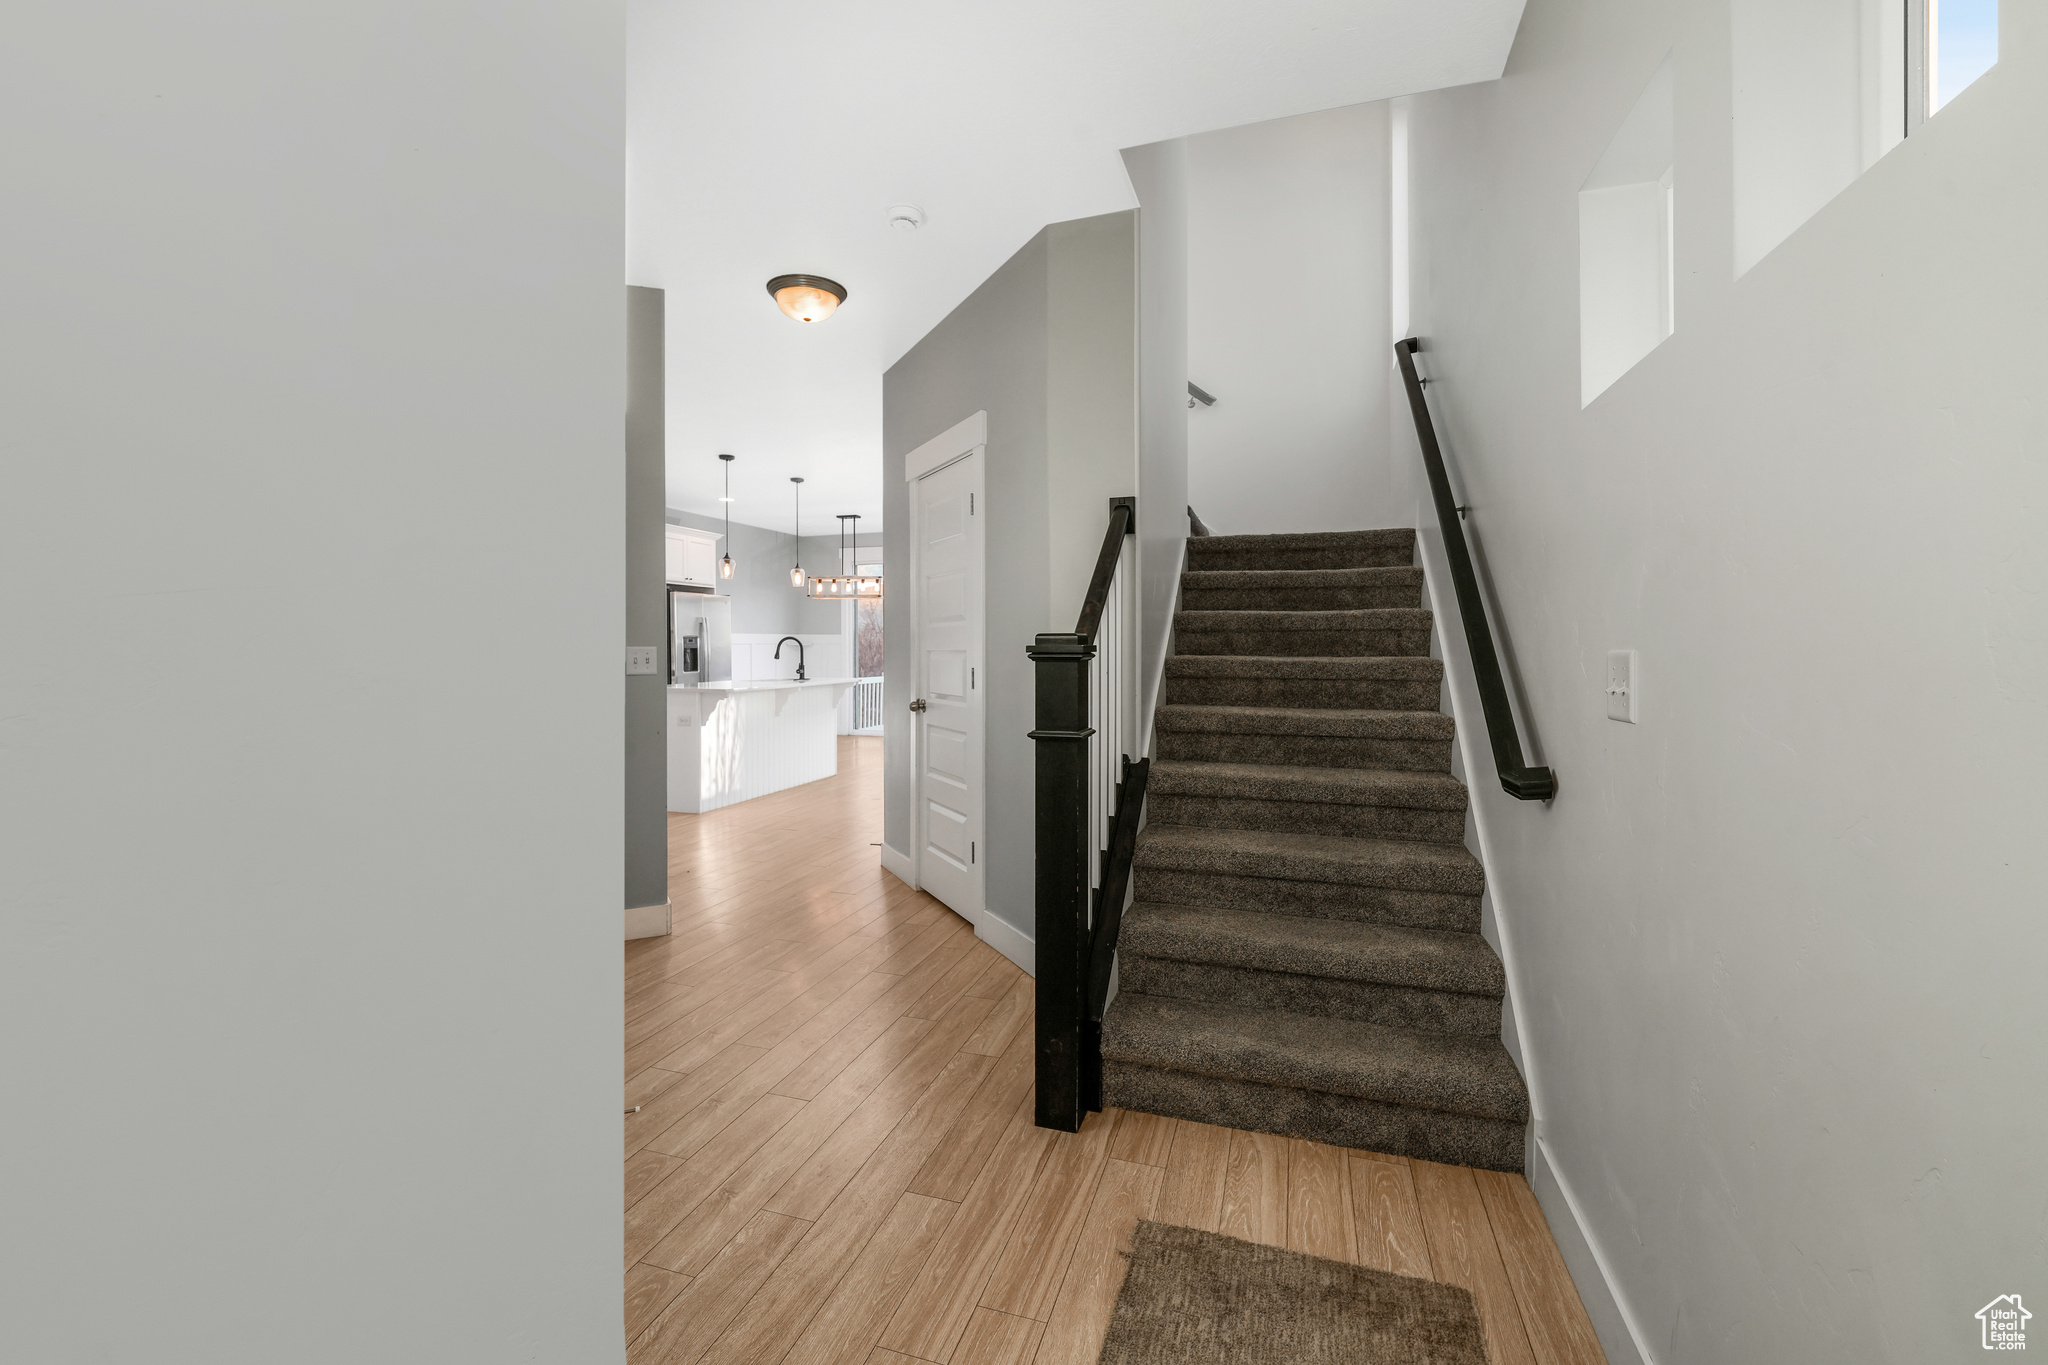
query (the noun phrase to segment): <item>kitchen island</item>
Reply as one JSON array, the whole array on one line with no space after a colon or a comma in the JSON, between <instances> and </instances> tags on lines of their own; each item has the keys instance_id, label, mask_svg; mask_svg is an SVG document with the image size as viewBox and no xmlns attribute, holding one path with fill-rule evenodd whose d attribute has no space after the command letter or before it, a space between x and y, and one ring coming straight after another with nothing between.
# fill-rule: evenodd
<instances>
[{"instance_id":1,"label":"kitchen island","mask_svg":"<svg viewBox=\"0 0 2048 1365\"><path fill-rule=\"evenodd\" d=\"M678 684L668 687L668 809L673 812L700 813L837 774L837 722L842 701L855 678Z\"/></svg>"}]
</instances>

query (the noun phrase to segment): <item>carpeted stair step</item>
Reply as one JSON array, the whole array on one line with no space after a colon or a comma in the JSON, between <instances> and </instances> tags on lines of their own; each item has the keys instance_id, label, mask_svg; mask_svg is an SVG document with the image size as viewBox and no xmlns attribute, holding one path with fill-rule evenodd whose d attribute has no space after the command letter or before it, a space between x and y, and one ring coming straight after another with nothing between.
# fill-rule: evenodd
<instances>
[{"instance_id":1,"label":"carpeted stair step","mask_svg":"<svg viewBox=\"0 0 2048 1365\"><path fill-rule=\"evenodd\" d=\"M1199 572L1218 571L1303 570L1412 566L1415 561L1415 535L1412 528L1359 531L1196 537L1187 541L1187 570Z\"/></svg>"},{"instance_id":2,"label":"carpeted stair step","mask_svg":"<svg viewBox=\"0 0 2048 1365\"><path fill-rule=\"evenodd\" d=\"M1239 910L1469 932L1477 931L1484 874L1477 860L1460 844L1176 826L1151 822L1139 836L1134 861L1135 898L1152 903L1214 906Z\"/></svg>"},{"instance_id":3,"label":"carpeted stair step","mask_svg":"<svg viewBox=\"0 0 2048 1365\"><path fill-rule=\"evenodd\" d=\"M1505 978L1499 959L1479 935L1200 907L1139 903L1126 912L1118 951L1119 988L1145 995L1330 1016L1404 1028L1487 1037L1499 1035Z\"/></svg>"},{"instance_id":4,"label":"carpeted stair step","mask_svg":"<svg viewBox=\"0 0 2048 1365\"><path fill-rule=\"evenodd\" d=\"M1368 709L1437 712L1441 703L1442 661L1421 655L1401 656L1302 657L1202 655L1181 654L1165 660L1162 702L1168 705L1322 709Z\"/></svg>"},{"instance_id":5,"label":"carpeted stair step","mask_svg":"<svg viewBox=\"0 0 2048 1365\"><path fill-rule=\"evenodd\" d=\"M1499 1039L1432 1033L1314 1015L1156 997L1122 989L1103 1018L1103 1096L1107 1105L1449 1163L1520 1171L1528 1106L1526 1089Z\"/></svg>"},{"instance_id":6,"label":"carpeted stair step","mask_svg":"<svg viewBox=\"0 0 2048 1365\"><path fill-rule=\"evenodd\" d=\"M1448 771L1454 726L1450 717L1433 711L1169 705L1160 706L1155 718L1155 755L1162 760L1232 763L1288 764L1415 771Z\"/></svg>"},{"instance_id":7,"label":"carpeted stair step","mask_svg":"<svg viewBox=\"0 0 2048 1365\"><path fill-rule=\"evenodd\" d=\"M1432 612L1419 608L1377 608L1341 611L1177 611L1174 617L1176 653L1197 655L1354 657L1359 656L1427 656L1430 648Z\"/></svg>"},{"instance_id":8,"label":"carpeted stair step","mask_svg":"<svg viewBox=\"0 0 2048 1365\"><path fill-rule=\"evenodd\" d=\"M1415 608L1423 605L1423 571L1413 566L1350 569L1186 572L1182 576L1182 607L1187 610L1343 610L1377 608Z\"/></svg>"},{"instance_id":9,"label":"carpeted stair step","mask_svg":"<svg viewBox=\"0 0 2048 1365\"><path fill-rule=\"evenodd\" d=\"M1266 764L1159 761L1152 766L1147 796L1148 818L1167 825L1457 843L1464 841L1467 795L1465 785L1448 773Z\"/></svg>"}]
</instances>

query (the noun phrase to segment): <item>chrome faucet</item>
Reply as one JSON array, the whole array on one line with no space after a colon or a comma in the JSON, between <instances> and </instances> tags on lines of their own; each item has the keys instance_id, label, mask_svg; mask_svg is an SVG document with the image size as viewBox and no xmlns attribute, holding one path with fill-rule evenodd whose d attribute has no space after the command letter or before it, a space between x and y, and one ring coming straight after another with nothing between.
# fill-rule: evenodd
<instances>
[{"instance_id":1,"label":"chrome faucet","mask_svg":"<svg viewBox=\"0 0 2048 1365\"><path fill-rule=\"evenodd\" d=\"M779 661L782 644L793 642L798 645L799 653L799 659L796 676L796 680L801 681L805 680L804 652L803 642L797 637L791 636L786 636L777 642L773 657Z\"/></svg>"}]
</instances>

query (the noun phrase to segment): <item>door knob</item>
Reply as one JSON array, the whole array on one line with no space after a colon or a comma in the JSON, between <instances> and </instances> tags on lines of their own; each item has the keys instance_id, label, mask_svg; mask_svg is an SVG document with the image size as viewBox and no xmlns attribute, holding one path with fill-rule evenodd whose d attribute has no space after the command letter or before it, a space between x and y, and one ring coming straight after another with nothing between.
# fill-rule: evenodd
<instances>
[{"instance_id":1,"label":"door knob","mask_svg":"<svg viewBox=\"0 0 2048 1365\"><path fill-rule=\"evenodd\" d=\"M912 713L924 713L927 709L927 705L926 700L922 698L918 698L909 703L908 708Z\"/></svg>"}]
</instances>

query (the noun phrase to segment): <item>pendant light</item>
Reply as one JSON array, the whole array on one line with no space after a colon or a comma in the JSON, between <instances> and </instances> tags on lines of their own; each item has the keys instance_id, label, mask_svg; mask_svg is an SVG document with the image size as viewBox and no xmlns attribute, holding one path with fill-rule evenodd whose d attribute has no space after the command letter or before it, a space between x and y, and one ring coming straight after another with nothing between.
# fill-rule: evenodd
<instances>
[{"instance_id":1,"label":"pendant light","mask_svg":"<svg viewBox=\"0 0 2048 1365\"><path fill-rule=\"evenodd\" d=\"M826 599L878 598L882 596L883 579L878 576L857 574L857 563L850 568L847 562L849 551L857 558L857 524L860 514L837 514L840 522L839 577L811 578L807 592L808 597Z\"/></svg>"},{"instance_id":2,"label":"pendant light","mask_svg":"<svg viewBox=\"0 0 2048 1365\"><path fill-rule=\"evenodd\" d=\"M805 577L800 562L800 520L800 501L801 485L805 480L800 477L792 477L796 501L795 524L793 528L793 537L796 543L796 559L790 572L791 587L802 588L805 583Z\"/></svg>"},{"instance_id":3,"label":"pendant light","mask_svg":"<svg viewBox=\"0 0 2048 1365\"><path fill-rule=\"evenodd\" d=\"M734 564L729 552L731 543L730 534L730 464L736 458L733 454L721 453L718 457L723 464L724 470L724 495L721 500L725 510L725 539L726 551L721 560L719 572L721 578L729 580L734 577Z\"/></svg>"}]
</instances>

